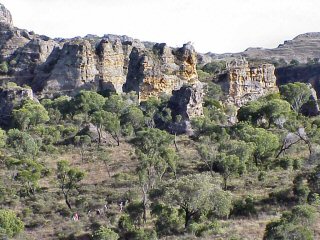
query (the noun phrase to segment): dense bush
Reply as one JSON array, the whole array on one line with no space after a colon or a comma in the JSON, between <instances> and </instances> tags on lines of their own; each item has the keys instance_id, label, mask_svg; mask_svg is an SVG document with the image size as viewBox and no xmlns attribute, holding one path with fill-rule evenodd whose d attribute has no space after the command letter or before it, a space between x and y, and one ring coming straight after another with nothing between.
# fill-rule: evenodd
<instances>
[{"instance_id":1,"label":"dense bush","mask_svg":"<svg viewBox=\"0 0 320 240\"><path fill-rule=\"evenodd\" d=\"M93 238L95 240L117 240L119 239L119 235L111 229L107 227L103 227L102 225L95 233L94 231Z\"/></svg>"},{"instance_id":2,"label":"dense bush","mask_svg":"<svg viewBox=\"0 0 320 240\"><path fill-rule=\"evenodd\" d=\"M0 209L0 236L3 237L13 237L19 233L24 229L24 223L18 218L14 212L10 210L6 210L2 209L1 211Z\"/></svg>"},{"instance_id":3,"label":"dense bush","mask_svg":"<svg viewBox=\"0 0 320 240\"><path fill-rule=\"evenodd\" d=\"M251 196L247 196L247 197L236 201L234 204L231 214L235 216L241 216L252 217L256 215L257 214L257 210L255 207L254 198Z\"/></svg>"},{"instance_id":4,"label":"dense bush","mask_svg":"<svg viewBox=\"0 0 320 240\"><path fill-rule=\"evenodd\" d=\"M284 213L280 219L280 220L269 223L266 227L265 235L264 236L264 240L284 239L314 240L313 233L311 227L315 220L316 214L316 210L311 206L305 205L301 205L293 208L291 212Z\"/></svg>"}]
</instances>

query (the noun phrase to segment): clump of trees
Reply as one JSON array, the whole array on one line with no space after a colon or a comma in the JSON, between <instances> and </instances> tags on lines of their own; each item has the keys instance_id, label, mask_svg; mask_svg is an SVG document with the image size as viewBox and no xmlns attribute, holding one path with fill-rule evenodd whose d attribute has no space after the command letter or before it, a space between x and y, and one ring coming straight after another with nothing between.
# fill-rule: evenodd
<instances>
[{"instance_id":1,"label":"clump of trees","mask_svg":"<svg viewBox=\"0 0 320 240\"><path fill-rule=\"evenodd\" d=\"M172 117L167 97L155 98L139 103L135 94L111 95L107 97L92 91L81 91L75 97L62 96L52 99L44 99L40 102L29 100L23 102L13 110L13 123L4 130L0 129L0 162L5 179L0 186L0 202L2 206L11 205L21 209L19 216L26 224L26 228L33 229L46 222L43 218L43 214L51 215L46 202L54 201L52 208L57 215L54 219L64 219L73 233L60 238L75 237L77 231L76 226L90 228L92 239L153 239L184 234L213 238L218 234L230 237L226 225L221 223L221 219L232 222L234 218L256 218L263 209L263 205L278 208L277 204L293 206L290 212L284 212L281 218L268 224L264 239L313 239L314 219L318 217L315 208L319 203L320 169L315 160L320 139L320 122L318 117L306 117L301 114L301 108L310 98L310 88L304 84L292 84L281 87L280 94L272 94L250 102L238 109L222 104L223 94L219 85L208 82L204 104L204 116L191 119L193 136L176 136L167 131L169 123L181 121L181 116ZM0 233L11 238L23 230L23 225L12 211L0 210ZM101 182L81 184L91 173L84 170L97 165L107 172L101 174ZM210 63L202 68L211 76L223 68ZM128 154L120 157L132 160L134 167L119 163L117 152ZM234 116L237 111L238 122L231 123L229 116ZM264 187L267 194L259 195ZM119 166L120 170L125 172L113 172ZM78 212L81 220L73 216ZM277 190L269 190L276 185ZM41 218L36 222L33 218Z\"/></svg>"},{"instance_id":2,"label":"clump of trees","mask_svg":"<svg viewBox=\"0 0 320 240\"><path fill-rule=\"evenodd\" d=\"M293 239L310 240L314 239L314 235L312 230L312 226L315 222L316 216L316 211L314 207L307 205L300 205L293 208L291 212L286 212L282 214L280 220L271 222L266 226L266 230L263 240L284 239Z\"/></svg>"}]
</instances>

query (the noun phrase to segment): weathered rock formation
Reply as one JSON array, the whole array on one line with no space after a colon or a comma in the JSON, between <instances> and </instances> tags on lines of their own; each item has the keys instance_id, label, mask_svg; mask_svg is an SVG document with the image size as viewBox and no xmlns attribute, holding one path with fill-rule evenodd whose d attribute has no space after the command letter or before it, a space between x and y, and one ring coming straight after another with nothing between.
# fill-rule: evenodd
<instances>
[{"instance_id":1,"label":"weathered rock formation","mask_svg":"<svg viewBox=\"0 0 320 240\"><path fill-rule=\"evenodd\" d=\"M12 110L17 106L18 106L25 100L29 99L37 101L35 97L31 88L24 88L17 86L7 86L5 87L1 87L0 90L0 125L7 125L9 120L11 119Z\"/></svg>"},{"instance_id":2,"label":"weathered rock formation","mask_svg":"<svg viewBox=\"0 0 320 240\"><path fill-rule=\"evenodd\" d=\"M6 9L4 5L0 3L0 23L3 23L9 25L13 25L11 13Z\"/></svg>"},{"instance_id":3,"label":"weathered rock formation","mask_svg":"<svg viewBox=\"0 0 320 240\"><path fill-rule=\"evenodd\" d=\"M249 101L255 100L260 97L273 92L277 92L278 90L276 83L276 78L274 74L275 68L272 64L263 64L259 66L255 67L250 67L248 62L244 59L237 59L232 61L227 64L227 72L220 76L219 82L222 86L222 88L225 92L227 96L226 102L231 103L238 107L240 107Z\"/></svg>"},{"instance_id":4,"label":"weathered rock formation","mask_svg":"<svg viewBox=\"0 0 320 240\"><path fill-rule=\"evenodd\" d=\"M174 122L169 127L173 133L183 133L187 132L188 134L192 134L192 131L190 121L192 118L203 115L203 106L202 108L204 93L203 88L203 84L199 82L199 83L195 84L191 86L183 86L178 90L173 91L173 94L169 102L169 106L172 110ZM179 120L179 116L181 116Z\"/></svg>"},{"instance_id":5,"label":"weathered rock formation","mask_svg":"<svg viewBox=\"0 0 320 240\"><path fill-rule=\"evenodd\" d=\"M102 91L107 90L119 93L133 91L137 92L142 102L152 96L158 97L162 94L171 95L173 90L177 90L184 84L194 84L199 83L196 68L196 53L192 45L186 44L181 48L172 48L164 44L154 44L151 48L149 42L147 48L140 41L124 36L106 35L102 37L88 35L84 38L64 39L52 39L13 27L11 13L1 5L0 12L5 26L0 29L0 61L8 66L8 70L0 76L0 81L14 81L20 85L25 84L30 85L35 92L44 96L52 96L64 94L74 94L83 89Z\"/></svg>"},{"instance_id":6,"label":"weathered rock formation","mask_svg":"<svg viewBox=\"0 0 320 240\"><path fill-rule=\"evenodd\" d=\"M152 96L156 97L162 94L166 94L171 95L172 91L180 88L185 84L195 84L199 82L196 69L196 54L194 48L189 44L184 44L182 48L173 49L164 44L155 44L152 51L146 49L140 53L136 48L132 53L129 59L133 60L131 66L129 63L129 71L125 88L126 91L135 91L139 93L140 100L145 100Z\"/></svg>"},{"instance_id":7,"label":"weathered rock formation","mask_svg":"<svg viewBox=\"0 0 320 240\"><path fill-rule=\"evenodd\" d=\"M189 120L194 117L203 115L203 108L202 108L204 92L203 91L203 83L199 83L192 86L183 86L178 90L173 91L173 95L170 99L169 106L171 109L175 109L174 115L173 117L179 115L183 118L181 119Z\"/></svg>"},{"instance_id":8,"label":"weathered rock formation","mask_svg":"<svg viewBox=\"0 0 320 240\"><path fill-rule=\"evenodd\" d=\"M317 94L315 90L309 82L308 85L310 89L311 95L308 102L303 105L301 109L301 113L306 116L314 116L319 115L320 111Z\"/></svg>"},{"instance_id":9,"label":"weathered rock formation","mask_svg":"<svg viewBox=\"0 0 320 240\"><path fill-rule=\"evenodd\" d=\"M184 85L192 86L195 92L187 96L187 90L182 90L181 94L185 94L187 101L179 104L180 109L184 103L188 111L185 119L202 114L202 99L199 99L200 85L196 69L197 60L195 51L192 45L188 43L179 48L172 48L163 43L157 44L146 42L146 46L138 40L125 36L107 35L100 37L93 35L88 35L82 38L64 39L53 39L13 27L11 13L0 4L0 69L0 85L9 82L14 82L21 86L25 84L31 86L33 91L40 97L49 97L63 95L73 95L83 89L98 91L112 91L118 93L134 91L138 94L140 101L144 101L151 97L158 97L165 94L170 96ZM191 108L195 108L192 114Z\"/></svg>"}]
</instances>

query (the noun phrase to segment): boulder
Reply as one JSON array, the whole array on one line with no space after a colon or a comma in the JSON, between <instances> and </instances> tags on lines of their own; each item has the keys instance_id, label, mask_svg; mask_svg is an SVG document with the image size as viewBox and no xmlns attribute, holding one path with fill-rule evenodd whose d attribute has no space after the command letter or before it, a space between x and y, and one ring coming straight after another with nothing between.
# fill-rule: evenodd
<instances>
[{"instance_id":1,"label":"boulder","mask_svg":"<svg viewBox=\"0 0 320 240\"><path fill-rule=\"evenodd\" d=\"M192 134L192 130L190 122L191 118L199 117L203 115L203 96L204 98L203 84L199 82L199 83L195 84L191 86L183 86L178 90L173 91L172 97L171 97L169 102L169 106L171 110L173 119L176 121L170 125L169 128L173 133L186 133L190 135Z\"/></svg>"},{"instance_id":2,"label":"boulder","mask_svg":"<svg viewBox=\"0 0 320 240\"><path fill-rule=\"evenodd\" d=\"M319 115L319 110L320 112L318 101L317 94L315 90L312 86L313 85L309 84L308 85L310 89L311 95L308 102L304 104L301 108L301 113L306 116L315 116Z\"/></svg>"},{"instance_id":3,"label":"boulder","mask_svg":"<svg viewBox=\"0 0 320 240\"><path fill-rule=\"evenodd\" d=\"M12 118L12 112L14 108L18 106L25 100L30 99L36 101L38 101L35 97L31 88L25 88L17 86L7 86L5 87L1 87L0 90L0 125L3 126L7 126L10 122Z\"/></svg>"}]
</instances>

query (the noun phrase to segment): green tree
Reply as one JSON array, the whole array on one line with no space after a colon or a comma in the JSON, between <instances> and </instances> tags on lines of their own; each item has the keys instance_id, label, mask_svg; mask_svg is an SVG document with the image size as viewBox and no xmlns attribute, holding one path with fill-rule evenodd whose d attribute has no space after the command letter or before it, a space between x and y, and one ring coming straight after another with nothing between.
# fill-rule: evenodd
<instances>
[{"instance_id":1,"label":"green tree","mask_svg":"<svg viewBox=\"0 0 320 240\"><path fill-rule=\"evenodd\" d=\"M18 170L16 180L20 182L23 187L22 190L25 194L29 196L34 195L36 190L38 187L38 181L39 181L41 177L41 173L43 169L43 166L37 162L33 160L31 160L25 159L27 160L23 160L19 163Z\"/></svg>"},{"instance_id":2,"label":"green tree","mask_svg":"<svg viewBox=\"0 0 320 240\"><path fill-rule=\"evenodd\" d=\"M234 155L228 155L224 153L220 153L217 157L217 161L215 162L218 172L222 175L224 183L224 190L227 190L227 183L231 176L234 175L239 174L237 173L241 172L242 166L238 156Z\"/></svg>"},{"instance_id":3,"label":"green tree","mask_svg":"<svg viewBox=\"0 0 320 240\"><path fill-rule=\"evenodd\" d=\"M0 128L0 148L4 147L6 143L7 136L5 131Z\"/></svg>"},{"instance_id":4,"label":"green tree","mask_svg":"<svg viewBox=\"0 0 320 240\"><path fill-rule=\"evenodd\" d=\"M98 142L99 146L101 144L102 136L104 128L105 121L107 117L107 112L103 110L93 112L91 120L94 125L95 123L96 129L97 127L98 138Z\"/></svg>"},{"instance_id":5,"label":"green tree","mask_svg":"<svg viewBox=\"0 0 320 240\"><path fill-rule=\"evenodd\" d=\"M117 240L119 239L119 235L111 229L107 227L101 226L95 233L94 231L93 238L95 240Z\"/></svg>"},{"instance_id":6,"label":"green tree","mask_svg":"<svg viewBox=\"0 0 320 240\"><path fill-rule=\"evenodd\" d=\"M290 104L286 101L279 99L273 99L271 100L266 102L266 104L261 109L268 121L269 125L269 128L272 123L277 123L281 118L285 119L282 121L286 121L286 119L288 119L291 113L291 111Z\"/></svg>"},{"instance_id":7,"label":"green tree","mask_svg":"<svg viewBox=\"0 0 320 240\"><path fill-rule=\"evenodd\" d=\"M320 194L320 164L316 166L310 174L308 178L308 182L309 186L312 191L317 193Z\"/></svg>"},{"instance_id":8,"label":"green tree","mask_svg":"<svg viewBox=\"0 0 320 240\"><path fill-rule=\"evenodd\" d=\"M65 118L67 115L68 114L72 112L70 101L71 101L71 97L67 96L60 96L60 97L53 99L43 99L41 102L41 103L47 110L49 114L50 118L50 120L55 120L56 122L60 121L63 116Z\"/></svg>"},{"instance_id":9,"label":"green tree","mask_svg":"<svg viewBox=\"0 0 320 240\"><path fill-rule=\"evenodd\" d=\"M144 115L142 111L138 107L134 106L130 106L121 117L121 124L124 125L131 125L134 129L136 131L140 130L143 127L144 123Z\"/></svg>"},{"instance_id":10,"label":"green tree","mask_svg":"<svg viewBox=\"0 0 320 240\"><path fill-rule=\"evenodd\" d=\"M205 141L197 145L197 150L201 159L209 170L211 175L211 176L215 176L214 173L214 165L216 161L218 153L218 149L217 145L207 139Z\"/></svg>"},{"instance_id":11,"label":"green tree","mask_svg":"<svg viewBox=\"0 0 320 240\"><path fill-rule=\"evenodd\" d=\"M285 212L280 219L281 220L271 222L267 224L263 240L272 240L276 239L283 240L291 239L308 240L313 240L314 238L312 229L312 225L314 224L316 217L316 211L313 206L303 205L299 205L294 207L291 212Z\"/></svg>"},{"instance_id":12,"label":"green tree","mask_svg":"<svg viewBox=\"0 0 320 240\"><path fill-rule=\"evenodd\" d=\"M245 166L243 165L249 164L252 159L255 148L254 149L254 144L245 142L246 141L238 140L228 140L230 141L221 142L219 148L219 152L221 152L225 153L229 155L234 155L238 156L241 163L240 164L245 168ZM246 169L243 169L243 173L246 170Z\"/></svg>"},{"instance_id":13,"label":"green tree","mask_svg":"<svg viewBox=\"0 0 320 240\"><path fill-rule=\"evenodd\" d=\"M101 95L95 92L91 91L85 91L83 90L72 99L70 105L74 108L75 112L80 113L78 112L83 113L86 115L93 113L93 112L102 110L105 104L105 98Z\"/></svg>"},{"instance_id":14,"label":"green tree","mask_svg":"<svg viewBox=\"0 0 320 240\"><path fill-rule=\"evenodd\" d=\"M214 61L209 63L208 63L202 67L202 70L208 73L213 74L218 74L222 72L226 67L226 62L224 61Z\"/></svg>"},{"instance_id":15,"label":"green tree","mask_svg":"<svg viewBox=\"0 0 320 240\"><path fill-rule=\"evenodd\" d=\"M13 152L14 155L21 159L22 158L32 157L34 160L37 155L38 155L39 151L39 147L37 143L32 136L25 132L20 131L17 129L11 129L8 131L8 135L7 142L9 147L12 148Z\"/></svg>"},{"instance_id":16,"label":"green tree","mask_svg":"<svg viewBox=\"0 0 320 240\"><path fill-rule=\"evenodd\" d=\"M91 142L91 140L90 136L86 135L82 135L78 136L75 136L74 139L75 144L80 148L81 159L83 163L84 162L85 154L85 152L88 146Z\"/></svg>"},{"instance_id":17,"label":"green tree","mask_svg":"<svg viewBox=\"0 0 320 240\"><path fill-rule=\"evenodd\" d=\"M252 126L245 124L243 124L239 126L238 133L238 137L239 135L240 139L248 143L252 143L254 147L254 152L253 154L256 165L260 164L258 163L263 163L266 159L274 155L275 151L280 147L278 136L262 128L256 128Z\"/></svg>"},{"instance_id":18,"label":"green tree","mask_svg":"<svg viewBox=\"0 0 320 240\"><path fill-rule=\"evenodd\" d=\"M238 110L237 117L239 121L247 121L253 123L251 124L256 124L259 118L260 119L262 117L262 113L261 109L263 108L264 104L262 101L256 100L258 101L253 101L248 103L243 106Z\"/></svg>"},{"instance_id":19,"label":"green tree","mask_svg":"<svg viewBox=\"0 0 320 240\"><path fill-rule=\"evenodd\" d=\"M120 145L120 135L121 131L120 120L117 114L115 113L108 112L106 113L106 117L104 120L104 126L105 130L111 134L112 138L116 141L118 146Z\"/></svg>"},{"instance_id":20,"label":"green tree","mask_svg":"<svg viewBox=\"0 0 320 240\"><path fill-rule=\"evenodd\" d=\"M119 140L121 130L120 121L120 120L117 114L101 110L102 111L97 111L93 113L92 118L92 122L97 126L97 130L99 138L99 145L101 142L102 134L103 130L105 130L109 132L114 140L116 140L118 147L120 144L120 138Z\"/></svg>"},{"instance_id":21,"label":"green tree","mask_svg":"<svg viewBox=\"0 0 320 240\"><path fill-rule=\"evenodd\" d=\"M290 103L291 107L295 112L299 113L300 110L303 104L305 104L309 99L311 95L311 91L308 85L304 83L297 82L295 83L290 83L279 87L281 95L284 99Z\"/></svg>"},{"instance_id":22,"label":"green tree","mask_svg":"<svg viewBox=\"0 0 320 240\"><path fill-rule=\"evenodd\" d=\"M217 216L228 216L232 205L231 201L231 197L229 193L222 190L220 186L221 182L218 178L214 178L208 175L202 174L196 174L192 175L184 176L176 180L169 182L165 187L164 192L165 190L164 202L170 206L174 207L177 206L184 211L185 215L185 228L187 228L193 218L197 214L202 213L206 213L211 211Z\"/></svg>"},{"instance_id":23,"label":"green tree","mask_svg":"<svg viewBox=\"0 0 320 240\"><path fill-rule=\"evenodd\" d=\"M57 177L59 185L59 187L64 195L65 201L69 209L72 209L71 206L69 199L70 195L71 190L76 190L78 187L79 182L83 179L85 175L84 174L81 170L71 167L68 161L64 160L57 162Z\"/></svg>"},{"instance_id":24,"label":"green tree","mask_svg":"<svg viewBox=\"0 0 320 240\"><path fill-rule=\"evenodd\" d=\"M125 102L122 97L122 96L115 94L117 95L112 95L106 99L105 105L104 106L104 110L106 110L108 112L114 113L118 115L119 116L121 116L124 112L127 107Z\"/></svg>"},{"instance_id":25,"label":"green tree","mask_svg":"<svg viewBox=\"0 0 320 240\"><path fill-rule=\"evenodd\" d=\"M146 223L146 219L148 204L148 194L150 189L154 188L157 180L161 181L164 174L170 169L175 173L175 168L176 164L177 156L175 152L170 145L173 141L173 136L164 131L158 129L151 128L138 132L136 138L133 139L132 142L136 149L136 154L138 157L140 163L138 169L139 176L140 182L140 186L143 194L144 216L144 220Z\"/></svg>"},{"instance_id":26,"label":"green tree","mask_svg":"<svg viewBox=\"0 0 320 240\"><path fill-rule=\"evenodd\" d=\"M212 100L210 99L219 100L222 96L223 94L221 86L212 82L208 82L210 83L207 83L205 91L205 99L204 97L205 102Z\"/></svg>"},{"instance_id":27,"label":"green tree","mask_svg":"<svg viewBox=\"0 0 320 240\"><path fill-rule=\"evenodd\" d=\"M148 100L141 103L141 107L143 110L145 114L144 114L146 118L146 123L148 127L155 127L155 123L154 121L155 115L159 112L159 108L161 104L161 101L158 99L154 97L152 97L148 99Z\"/></svg>"},{"instance_id":28,"label":"green tree","mask_svg":"<svg viewBox=\"0 0 320 240\"><path fill-rule=\"evenodd\" d=\"M11 210L0 209L0 237L4 237L6 240L6 237L12 238L13 237L22 231L23 231L24 227L24 223L17 217L15 213Z\"/></svg>"},{"instance_id":29,"label":"green tree","mask_svg":"<svg viewBox=\"0 0 320 240\"><path fill-rule=\"evenodd\" d=\"M157 219L155 223L155 227L158 235L161 236L176 235L182 232L184 223L184 216L179 211L179 209L173 207L169 207L164 205L159 206L158 204L153 211L154 212L152 213L157 215Z\"/></svg>"},{"instance_id":30,"label":"green tree","mask_svg":"<svg viewBox=\"0 0 320 240\"><path fill-rule=\"evenodd\" d=\"M45 122L49 121L49 116L47 110L41 104L36 102L32 100L29 100L25 101L20 109L17 109L13 110L13 115L14 119L17 123L21 130L23 130L27 129L31 126L35 126L41 123L45 123Z\"/></svg>"}]
</instances>

